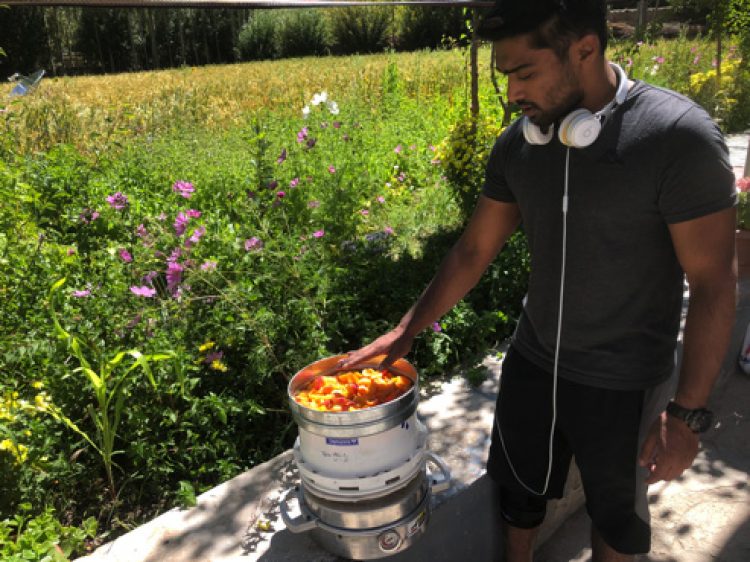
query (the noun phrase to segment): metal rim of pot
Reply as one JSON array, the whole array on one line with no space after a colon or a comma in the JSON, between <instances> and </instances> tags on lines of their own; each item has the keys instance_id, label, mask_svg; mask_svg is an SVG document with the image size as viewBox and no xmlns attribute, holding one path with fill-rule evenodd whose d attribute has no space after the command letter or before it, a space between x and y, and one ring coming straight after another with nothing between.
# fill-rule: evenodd
<instances>
[{"instance_id":1,"label":"metal rim of pot","mask_svg":"<svg viewBox=\"0 0 750 562\"><path fill-rule=\"evenodd\" d=\"M396 374L405 376L412 381L412 387L400 397L381 405L343 412L325 412L311 409L301 405L294 398L295 393L317 376L368 368L378 369L385 355L374 357L345 369L341 369L338 364L347 355L340 355L321 359L303 368L293 376L288 385L288 399L293 418L300 427L312 433L333 437L355 437L377 434L396 426L409 417L416 411L418 400L418 375L414 367L404 359L397 360L387 369Z\"/></svg>"}]
</instances>

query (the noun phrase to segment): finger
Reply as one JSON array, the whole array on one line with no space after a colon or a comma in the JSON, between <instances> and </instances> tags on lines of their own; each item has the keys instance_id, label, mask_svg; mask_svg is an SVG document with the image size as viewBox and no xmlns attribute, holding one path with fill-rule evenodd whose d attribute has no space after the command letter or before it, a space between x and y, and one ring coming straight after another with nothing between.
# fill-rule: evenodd
<instances>
[{"instance_id":1,"label":"finger","mask_svg":"<svg viewBox=\"0 0 750 562\"><path fill-rule=\"evenodd\" d=\"M653 434L649 434L642 445L638 461L641 467L646 467L653 464L658 443L658 436Z\"/></svg>"}]
</instances>

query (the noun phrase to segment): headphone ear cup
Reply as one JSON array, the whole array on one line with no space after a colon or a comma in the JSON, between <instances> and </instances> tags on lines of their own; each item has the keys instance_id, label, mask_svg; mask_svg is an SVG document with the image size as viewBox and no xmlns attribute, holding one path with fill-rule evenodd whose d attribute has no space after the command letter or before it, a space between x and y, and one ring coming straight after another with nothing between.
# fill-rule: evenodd
<instances>
[{"instance_id":1,"label":"headphone ear cup","mask_svg":"<svg viewBox=\"0 0 750 562\"><path fill-rule=\"evenodd\" d=\"M561 143L567 146L575 148L584 148L592 144L598 136L601 130L601 123L591 112L585 109L577 109L566 116L559 125L558 137Z\"/></svg>"},{"instance_id":2,"label":"headphone ear cup","mask_svg":"<svg viewBox=\"0 0 750 562\"><path fill-rule=\"evenodd\" d=\"M544 145L550 142L554 133L553 128L551 125L546 133L542 132L538 126L534 124L525 116L523 119L523 133L526 140L529 144L536 145Z\"/></svg>"}]
</instances>

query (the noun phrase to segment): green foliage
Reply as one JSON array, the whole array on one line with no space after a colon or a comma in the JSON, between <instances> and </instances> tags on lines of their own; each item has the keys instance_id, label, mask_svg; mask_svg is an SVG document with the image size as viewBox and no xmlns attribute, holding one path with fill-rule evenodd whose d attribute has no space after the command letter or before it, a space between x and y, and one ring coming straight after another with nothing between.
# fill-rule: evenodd
<instances>
[{"instance_id":1,"label":"green foliage","mask_svg":"<svg viewBox=\"0 0 750 562\"><path fill-rule=\"evenodd\" d=\"M385 8L361 7L347 7L330 11L329 23L334 52L338 54L370 53L384 51L389 45L389 34L393 11Z\"/></svg>"},{"instance_id":2,"label":"green foliage","mask_svg":"<svg viewBox=\"0 0 750 562\"><path fill-rule=\"evenodd\" d=\"M407 6L400 9L397 21L397 48L401 50L413 50L423 48L440 48L445 44L447 39L458 40L463 37L464 42L467 34L466 17L464 10L459 7L448 8L440 7L427 7Z\"/></svg>"},{"instance_id":3,"label":"green foliage","mask_svg":"<svg viewBox=\"0 0 750 562\"><path fill-rule=\"evenodd\" d=\"M327 54L330 48L330 41L328 35L328 31L324 17L318 9L303 9L301 10L293 10L285 14L281 19L277 33L278 49L281 57L317 56Z\"/></svg>"},{"instance_id":4,"label":"green foliage","mask_svg":"<svg viewBox=\"0 0 750 562\"><path fill-rule=\"evenodd\" d=\"M0 521L0 558L6 562L27 562L33 560L44 562L67 562L74 553L81 553L86 539L96 537L97 523L93 518L89 518L79 527L64 526L58 522L54 508L46 507L38 516L30 515L31 506L27 504L20 507L20 512L11 518Z\"/></svg>"},{"instance_id":5,"label":"green foliage","mask_svg":"<svg viewBox=\"0 0 750 562\"><path fill-rule=\"evenodd\" d=\"M238 49L241 60L258 60L273 59L279 56L276 37L276 31L279 19L277 11L269 10L255 10L250 18L240 31L238 39Z\"/></svg>"}]
</instances>

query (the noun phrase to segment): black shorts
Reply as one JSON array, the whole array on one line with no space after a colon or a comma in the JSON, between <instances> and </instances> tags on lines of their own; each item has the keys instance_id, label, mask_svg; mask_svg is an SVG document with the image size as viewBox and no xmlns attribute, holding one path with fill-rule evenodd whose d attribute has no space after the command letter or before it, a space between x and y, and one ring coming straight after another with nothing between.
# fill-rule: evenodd
<instances>
[{"instance_id":1,"label":"black shorts","mask_svg":"<svg viewBox=\"0 0 750 562\"><path fill-rule=\"evenodd\" d=\"M547 499L562 497L571 460L574 455L581 474L588 512L596 529L608 545L623 554L647 553L650 548L650 529L645 480L646 472L637 462L643 425L644 401L650 399L650 391L617 391L592 387L558 379L557 398L557 416L553 441L552 465L548 488L544 491L548 468L550 431L552 418L552 375L532 364L511 347L504 361L487 469L488 475L499 484L501 515L510 526L532 528L541 524L545 516ZM502 427L502 442L497 426Z\"/></svg>"}]
</instances>

